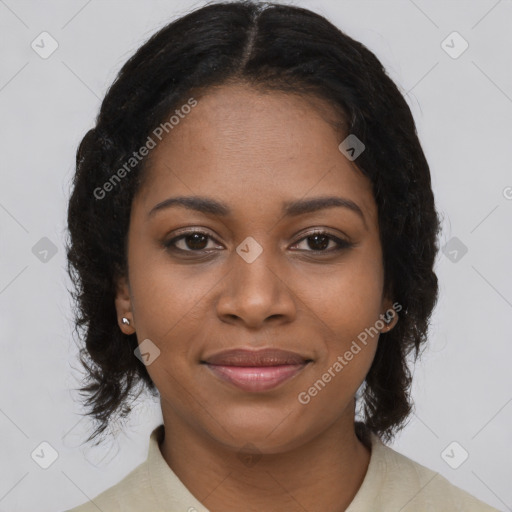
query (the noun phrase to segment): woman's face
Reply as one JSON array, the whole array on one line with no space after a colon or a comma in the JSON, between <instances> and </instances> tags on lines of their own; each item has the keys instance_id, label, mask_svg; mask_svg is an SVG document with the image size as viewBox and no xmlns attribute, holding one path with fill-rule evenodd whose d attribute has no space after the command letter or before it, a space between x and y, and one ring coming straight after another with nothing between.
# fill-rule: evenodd
<instances>
[{"instance_id":1,"label":"woman's face","mask_svg":"<svg viewBox=\"0 0 512 512\"><path fill-rule=\"evenodd\" d=\"M262 453L277 453L301 445L330 428L353 422L354 395L371 367L379 335L367 336L363 344L364 330L374 326L392 303L383 297L383 266L376 207L370 183L338 149L341 140L325 118L328 112L313 100L280 92L262 93L243 85L230 85L210 90L151 152L152 161L146 183L133 201L128 238L128 283L121 281L116 301L119 317L129 316L132 326L120 326L127 334L135 331L143 353L148 353L148 372L160 393L164 421L180 423L200 435L237 449L247 443L255 444ZM245 360L212 357L231 349L257 350L264 348L294 352L298 358L262 360L252 364L261 366L280 363L272 368L250 368ZM177 197L202 199L219 206L201 208L198 202L158 204ZM313 199L336 198L342 205L326 207Z\"/></svg>"}]
</instances>

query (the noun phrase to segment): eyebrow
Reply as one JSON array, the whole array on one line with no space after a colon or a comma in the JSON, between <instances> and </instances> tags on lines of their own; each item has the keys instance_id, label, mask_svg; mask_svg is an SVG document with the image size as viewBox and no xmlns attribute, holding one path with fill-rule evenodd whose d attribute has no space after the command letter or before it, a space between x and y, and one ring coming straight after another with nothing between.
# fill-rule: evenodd
<instances>
[{"instance_id":1,"label":"eyebrow","mask_svg":"<svg viewBox=\"0 0 512 512\"><path fill-rule=\"evenodd\" d=\"M336 196L323 196L319 197L284 202L282 210L285 217L294 217L334 207L341 207L346 208L356 213L362 219L366 227L366 220L361 209L356 203L349 199ZM179 206L206 214L211 214L225 217L231 215L232 211L229 206L212 198L197 196L180 196L168 198L160 202L153 207L148 214L150 218L158 212L171 207Z\"/></svg>"}]
</instances>

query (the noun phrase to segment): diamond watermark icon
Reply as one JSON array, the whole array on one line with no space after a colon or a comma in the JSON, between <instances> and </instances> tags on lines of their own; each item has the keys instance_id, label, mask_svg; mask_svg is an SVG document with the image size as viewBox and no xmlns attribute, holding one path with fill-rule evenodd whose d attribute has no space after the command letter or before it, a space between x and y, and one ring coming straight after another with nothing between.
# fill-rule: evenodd
<instances>
[{"instance_id":1,"label":"diamond watermark icon","mask_svg":"<svg viewBox=\"0 0 512 512\"><path fill-rule=\"evenodd\" d=\"M236 251L247 263L251 263L255 261L259 255L263 252L263 249L259 243L255 239L251 237L247 237L237 246Z\"/></svg>"},{"instance_id":2,"label":"diamond watermark icon","mask_svg":"<svg viewBox=\"0 0 512 512\"><path fill-rule=\"evenodd\" d=\"M262 457L261 453L256 446L250 443L248 443L242 447L237 455L238 457L245 466L250 467L254 466Z\"/></svg>"},{"instance_id":3,"label":"diamond watermark icon","mask_svg":"<svg viewBox=\"0 0 512 512\"><path fill-rule=\"evenodd\" d=\"M466 51L469 46L468 42L463 38L461 34L456 31L452 31L441 43L441 48L453 59L457 59Z\"/></svg>"},{"instance_id":4,"label":"diamond watermark icon","mask_svg":"<svg viewBox=\"0 0 512 512\"><path fill-rule=\"evenodd\" d=\"M51 240L46 237L43 237L33 246L31 250L34 255L43 263L49 262L57 252L57 247Z\"/></svg>"},{"instance_id":5,"label":"diamond watermark icon","mask_svg":"<svg viewBox=\"0 0 512 512\"><path fill-rule=\"evenodd\" d=\"M158 358L160 354L160 349L149 339L144 339L134 351L135 356L145 365L148 366Z\"/></svg>"},{"instance_id":6,"label":"diamond watermark icon","mask_svg":"<svg viewBox=\"0 0 512 512\"><path fill-rule=\"evenodd\" d=\"M58 456L58 452L47 442L43 441L35 448L31 454L31 458L43 469L47 469L57 460Z\"/></svg>"},{"instance_id":7,"label":"diamond watermark icon","mask_svg":"<svg viewBox=\"0 0 512 512\"><path fill-rule=\"evenodd\" d=\"M457 442L453 440L441 453L441 457L452 469L456 469L459 467L468 459L469 455L467 451Z\"/></svg>"},{"instance_id":8,"label":"diamond watermark icon","mask_svg":"<svg viewBox=\"0 0 512 512\"><path fill-rule=\"evenodd\" d=\"M467 247L458 237L453 237L443 246L442 251L448 259L454 263L458 263L462 258L468 251Z\"/></svg>"},{"instance_id":9,"label":"diamond watermark icon","mask_svg":"<svg viewBox=\"0 0 512 512\"><path fill-rule=\"evenodd\" d=\"M338 148L345 156L348 160L353 161L365 150L365 146L363 142L354 134L350 134L339 144Z\"/></svg>"},{"instance_id":10,"label":"diamond watermark icon","mask_svg":"<svg viewBox=\"0 0 512 512\"><path fill-rule=\"evenodd\" d=\"M57 49L59 45L57 41L47 32L43 31L32 41L31 46L34 51L43 59L49 58Z\"/></svg>"}]
</instances>

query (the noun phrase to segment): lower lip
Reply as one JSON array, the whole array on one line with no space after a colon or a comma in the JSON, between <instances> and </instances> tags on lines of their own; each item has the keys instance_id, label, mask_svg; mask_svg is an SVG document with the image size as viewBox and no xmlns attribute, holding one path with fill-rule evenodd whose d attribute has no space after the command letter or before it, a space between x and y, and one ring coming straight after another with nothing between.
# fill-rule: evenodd
<instances>
[{"instance_id":1,"label":"lower lip","mask_svg":"<svg viewBox=\"0 0 512 512\"><path fill-rule=\"evenodd\" d=\"M250 367L226 366L206 364L207 367L217 376L221 379L233 384L244 391L257 392L269 390L290 379L299 373L306 365L306 363L298 365L297 364L289 365L272 366L260 367Z\"/></svg>"}]
</instances>

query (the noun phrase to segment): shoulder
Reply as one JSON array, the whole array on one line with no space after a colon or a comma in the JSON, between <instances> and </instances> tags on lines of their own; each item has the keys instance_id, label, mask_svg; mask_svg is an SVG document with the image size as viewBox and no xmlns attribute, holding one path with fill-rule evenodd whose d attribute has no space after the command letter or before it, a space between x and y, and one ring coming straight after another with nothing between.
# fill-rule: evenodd
<instances>
[{"instance_id":1,"label":"shoulder","mask_svg":"<svg viewBox=\"0 0 512 512\"><path fill-rule=\"evenodd\" d=\"M371 438L372 446L372 453L368 470L362 485L347 512L361 512L368 509L372 501L381 505L380 511L384 512L391 511L411 512L420 510L426 512L460 511L469 512L498 512L496 509L479 500L467 492L450 483L445 477L385 445L378 437L372 434Z\"/></svg>"},{"instance_id":2,"label":"shoulder","mask_svg":"<svg viewBox=\"0 0 512 512\"><path fill-rule=\"evenodd\" d=\"M110 512L124 512L146 510L151 501L152 497L151 484L149 479L147 462L143 462L134 469L119 482L88 501L66 512L98 512L98 510L104 510Z\"/></svg>"},{"instance_id":3,"label":"shoulder","mask_svg":"<svg viewBox=\"0 0 512 512\"><path fill-rule=\"evenodd\" d=\"M134 469L117 484L87 502L67 512L98 512L99 510L107 512L138 512L142 511L161 512L165 510L195 510L199 512L207 512L203 505L194 497L168 465L161 453L159 446L165 435L164 425L160 424L152 431L149 442L148 455L145 461Z\"/></svg>"}]
</instances>

